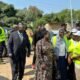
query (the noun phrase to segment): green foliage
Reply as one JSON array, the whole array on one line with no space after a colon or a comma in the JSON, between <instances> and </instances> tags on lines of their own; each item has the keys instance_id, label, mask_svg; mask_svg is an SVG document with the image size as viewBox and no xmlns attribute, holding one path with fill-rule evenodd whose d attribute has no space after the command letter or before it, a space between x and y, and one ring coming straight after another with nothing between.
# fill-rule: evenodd
<instances>
[{"instance_id":1,"label":"green foliage","mask_svg":"<svg viewBox=\"0 0 80 80\"><path fill-rule=\"evenodd\" d=\"M3 8L2 9L6 16L7 15L9 17L15 16L16 12L16 11L13 6L14 5L10 5L6 6Z\"/></svg>"},{"instance_id":2,"label":"green foliage","mask_svg":"<svg viewBox=\"0 0 80 80\"><path fill-rule=\"evenodd\" d=\"M16 13L16 17L17 17L23 20L25 16L27 10L25 9L21 10L18 10Z\"/></svg>"},{"instance_id":3,"label":"green foliage","mask_svg":"<svg viewBox=\"0 0 80 80\"><path fill-rule=\"evenodd\" d=\"M75 11L75 16L76 14L75 19L78 21L80 21L80 10L76 10L78 11Z\"/></svg>"},{"instance_id":4,"label":"green foliage","mask_svg":"<svg viewBox=\"0 0 80 80\"><path fill-rule=\"evenodd\" d=\"M13 5L8 5L0 3L0 13L4 14L9 17L15 16L16 12L16 8L15 10Z\"/></svg>"},{"instance_id":5,"label":"green foliage","mask_svg":"<svg viewBox=\"0 0 80 80\"><path fill-rule=\"evenodd\" d=\"M34 6L30 6L27 10L27 12L26 12L24 20L27 22L28 21L34 21L38 18L42 17L42 14L43 12Z\"/></svg>"},{"instance_id":6,"label":"green foliage","mask_svg":"<svg viewBox=\"0 0 80 80\"><path fill-rule=\"evenodd\" d=\"M11 24L16 24L20 21L15 17L9 17L5 16L3 19L4 23L9 23L7 24L13 23Z\"/></svg>"},{"instance_id":7,"label":"green foliage","mask_svg":"<svg viewBox=\"0 0 80 80\"><path fill-rule=\"evenodd\" d=\"M49 14L45 14L43 17L44 20L48 23L56 23L60 22L60 19L57 17L59 16L53 13Z\"/></svg>"},{"instance_id":8,"label":"green foliage","mask_svg":"<svg viewBox=\"0 0 80 80\"><path fill-rule=\"evenodd\" d=\"M70 10L66 9L64 10L59 13L57 13L58 19L59 17L60 22L70 22Z\"/></svg>"},{"instance_id":9,"label":"green foliage","mask_svg":"<svg viewBox=\"0 0 80 80\"><path fill-rule=\"evenodd\" d=\"M0 1L0 22L3 21L4 23L10 25L8 26L12 26L14 24L18 24L16 23L22 22L26 26L30 27L35 28L40 25L43 25L47 23L56 23L69 22L70 23L71 22L71 18L70 11L69 9L62 10L62 11L57 13L43 14L43 11L39 10L38 8L34 6L30 6L29 8L25 8L20 10L21 9L15 9L13 5L9 5ZM80 10L73 10L73 19L76 23L76 21L80 21Z\"/></svg>"},{"instance_id":10,"label":"green foliage","mask_svg":"<svg viewBox=\"0 0 80 80\"><path fill-rule=\"evenodd\" d=\"M39 26L44 25L47 23L45 19L41 18L39 19L37 19L34 23L34 28L35 28Z\"/></svg>"}]
</instances>

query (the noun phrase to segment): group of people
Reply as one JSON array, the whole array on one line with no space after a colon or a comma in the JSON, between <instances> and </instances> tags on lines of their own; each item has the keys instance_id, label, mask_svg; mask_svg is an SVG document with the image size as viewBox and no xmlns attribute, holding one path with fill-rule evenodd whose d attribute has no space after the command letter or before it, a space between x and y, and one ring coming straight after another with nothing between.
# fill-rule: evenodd
<instances>
[{"instance_id":1,"label":"group of people","mask_svg":"<svg viewBox=\"0 0 80 80\"><path fill-rule=\"evenodd\" d=\"M67 31L67 25L64 23L65 24L61 24L58 34L55 36L54 34L51 38L50 33L50 32L45 29L44 26L39 26L34 33L33 38L33 42L32 42L34 53L33 57L32 68L35 69L35 76L34 80L79 80L80 78L80 23L77 23L75 28L74 28L70 31L71 32ZM21 80L23 79L25 66L26 60L26 56L29 57L31 52L31 47L28 35L26 33L24 25L21 23L19 23L19 24L15 26L15 28L11 31L8 42L8 55L10 58L12 73L12 80Z\"/></svg>"},{"instance_id":2,"label":"group of people","mask_svg":"<svg viewBox=\"0 0 80 80\"><path fill-rule=\"evenodd\" d=\"M35 42L34 47L34 54L32 67L35 68L35 80L79 80L80 78L80 51L79 53L80 49L80 23L77 23L75 28L74 28L70 31L71 32L67 31L67 25L65 24L61 24L61 26L59 30L59 33L55 36L53 36L50 40L50 32L47 31L47 30L39 28L34 37L33 42Z\"/></svg>"}]
</instances>

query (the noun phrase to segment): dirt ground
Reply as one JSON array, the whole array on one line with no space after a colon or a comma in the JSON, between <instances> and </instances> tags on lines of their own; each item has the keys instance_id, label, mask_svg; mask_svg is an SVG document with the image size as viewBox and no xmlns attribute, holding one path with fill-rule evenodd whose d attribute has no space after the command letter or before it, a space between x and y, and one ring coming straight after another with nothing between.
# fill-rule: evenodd
<instances>
[{"instance_id":1,"label":"dirt ground","mask_svg":"<svg viewBox=\"0 0 80 80\"><path fill-rule=\"evenodd\" d=\"M11 72L10 59L6 58L7 59L3 59L5 60L5 64L0 64L0 80L11 80ZM24 76L23 80L34 80L34 71L31 67L32 61L32 56L34 55L32 55L28 58L26 58L26 63Z\"/></svg>"}]
</instances>

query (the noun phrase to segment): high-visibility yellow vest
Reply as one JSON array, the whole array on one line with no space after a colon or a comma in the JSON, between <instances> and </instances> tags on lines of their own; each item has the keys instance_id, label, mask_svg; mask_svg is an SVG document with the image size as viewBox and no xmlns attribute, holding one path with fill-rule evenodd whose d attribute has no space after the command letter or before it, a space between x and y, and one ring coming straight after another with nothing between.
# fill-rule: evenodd
<instances>
[{"instance_id":1,"label":"high-visibility yellow vest","mask_svg":"<svg viewBox=\"0 0 80 80\"><path fill-rule=\"evenodd\" d=\"M80 42L78 42L75 47L73 51L73 53L72 57L75 57L80 56ZM73 61L75 62L75 63L79 65L80 65L80 58L78 61L77 59Z\"/></svg>"},{"instance_id":2,"label":"high-visibility yellow vest","mask_svg":"<svg viewBox=\"0 0 80 80\"><path fill-rule=\"evenodd\" d=\"M0 29L0 42L7 40L6 39L6 35L4 30L1 26Z\"/></svg>"},{"instance_id":3,"label":"high-visibility yellow vest","mask_svg":"<svg viewBox=\"0 0 80 80\"><path fill-rule=\"evenodd\" d=\"M76 44L75 44L73 39L69 40L70 45L68 47L68 52L69 52L73 55L71 57L73 58L79 55L80 55L80 42L76 42ZM77 64L80 64L80 61L78 60L74 60L73 62Z\"/></svg>"},{"instance_id":4,"label":"high-visibility yellow vest","mask_svg":"<svg viewBox=\"0 0 80 80\"><path fill-rule=\"evenodd\" d=\"M68 49L68 48L70 44L70 40L67 39L66 35L64 35L64 40L66 45L67 51Z\"/></svg>"},{"instance_id":5,"label":"high-visibility yellow vest","mask_svg":"<svg viewBox=\"0 0 80 80\"><path fill-rule=\"evenodd\" d=\"M56 36L53 36L51 40L53 48L54 47L56 46L57 38Z\"/></svg>"},{"instance_id":6,"label":"high-visibility yellow vest","mask_svg":"<svg viewBox=\"0 0 80 80\"><path fill-rule=\"evenodd\" d=\"M30 44L32 45L33 40L32 37L29 37Z\"/></svg>"},{"instance_id":7,"label":"high-visibility yellow vest","mask_svg":"<svg viewBox=\"0 0 80 80\"><path fill-rule=\"evenodd\" d=\"M57 42L57 36L53 36L51 40L53 46L55 47ZM68 40L66 36L64 36L64 40L67 47L69 45Z\"/></svg>"},{"instance_id":8,"label":"high-visibility yellow vest","mask_svg":"<svg viewBox=\"0 0 80 80\"><path fill-rule=\"evenodd\" d=\"M75 47L74 44L74 40L72 39L70 39L68 43L69 43L68 48L68 52L73 53L74 47Z\"/></svg>"},{"instance_id":9,"label":"high-visibility yellow vest","mask_svg":"<svg viewBox=\"0 0 80 80\"><path fill-rule=\"evenodd\" d=\"M80 55L80 42L76 42L76 44L75 44L73 39L71 39L70 42L70 44L68 48L68 52L69 52L73 55L71 57L73 58L79 55ZM80 65L80 61L78 60L73 60L73 62L79 65Z\"/></svg>"},{"instance_id":10,"label":"high-visibility yellow vest","mask_svg":"<svg viewBox=\"0 0 80 80\"><path fill-rule=\"evenodd\" d=\"M68 52L69 52L73 55L71 56L72 58L77 56L80 55L80 42L76 42L76 44L75 44L73 39L68 40L64 35L64 39L67 47ZM56 46L57 38L56 36L53 36L51 41L52 41L53 46L55 47ZM80 60L74 60L74 63L79 64L80 64Z\"/></svg>"}]
</instances>

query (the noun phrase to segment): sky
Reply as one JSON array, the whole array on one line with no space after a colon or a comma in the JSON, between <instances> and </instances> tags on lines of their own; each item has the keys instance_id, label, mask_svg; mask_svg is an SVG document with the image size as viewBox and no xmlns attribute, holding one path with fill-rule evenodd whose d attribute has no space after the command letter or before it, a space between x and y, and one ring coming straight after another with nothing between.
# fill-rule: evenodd
<instances>
[{"instance_id":1,"label":"sky","mask_svg":"<svg viewBox=\"0 0 80 80\"><path fill-rule=\"evenodd\" d=\"M69 9L70 7L70 0L0 0L1 1L5 2L9 4L13 4L15 8L19 9L28 8L30 6L35 6L42 10L44 13L58 12L59 12L64 9ZM80 11L80 0L72 0L72 8L78 10L79 9Z\"/></svg>"}]
</instances>

